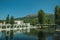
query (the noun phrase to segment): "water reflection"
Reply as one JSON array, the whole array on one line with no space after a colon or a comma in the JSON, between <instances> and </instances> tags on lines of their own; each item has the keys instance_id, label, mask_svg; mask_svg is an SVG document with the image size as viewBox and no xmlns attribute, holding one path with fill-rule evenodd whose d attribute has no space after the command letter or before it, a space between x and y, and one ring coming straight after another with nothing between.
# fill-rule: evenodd
<instances>
[{"instance_id":1,"label":"water reflection","mask_svg":"<svg viewBox=\"0 0 60 40\"><path fill-rule=\"evenodd\" d=\"M16 32L13 32L13 35L11 31L11 34L9 34L10 31L7 31L8 34L8 36L6 36L6 32L4 31L3 32L0 32L0 40L38 40L38 37L37 36L31 36L20 32L22 32L16 31ZM42 38L41 38L42 40L46 39L46 40L53 40L53 36L50 35L46 37L46 36L43 37L42 35ZM43 38L45 38L43 39ZM12 31L12 30L11 30ZM2 35L1 35L2 34Z\"/></svg>"},{"instance_id":2,"label":"water reflection","mask_svg":"<svg viewBox=\"0 0 60 40\"><path fill-rule=\"evenodd\" d=\"M10 33L10 40L13 40L13 30L11 30Z\"/></svg>"},{"instance_id":3,"label":"water reflection","mask_svg":"<svg viewBox=\"0 0 60 40\"><path fill-rule=\"evenodd\" d=\"M45 34L46 36L45 32L41 31L40 31L38 35L38 37L39 39L37 40L45 40Z\"/></svg>"},{"instance_id":4,"label":"water reflection","mask_svg":"<svg viewBox=\"0 0 60 40\"><path fill-rule=\"evenodd\" d=\"M55 32L54 36L54 40L60 40L60 31L56 31L58 32Z\"/></svg>"}]
</instances>

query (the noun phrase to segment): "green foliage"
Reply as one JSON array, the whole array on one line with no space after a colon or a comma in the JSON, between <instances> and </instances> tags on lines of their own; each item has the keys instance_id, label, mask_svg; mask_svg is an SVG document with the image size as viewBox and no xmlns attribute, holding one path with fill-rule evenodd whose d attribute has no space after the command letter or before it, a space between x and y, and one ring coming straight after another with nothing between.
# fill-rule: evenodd
<instances>
[{"instance_id":1,"label":"green foliage","mask_svg":"<svg viewBox=\"0 0 60 40\"><path fill-rule=\"evenodd\" d=\"M0 23L4 23L2 22L6 20L0 20Z\"/></svg>"},{"instance_id":2,"label":"green foliage","mask_svg":"<svg viewBox=\"0 0 60 40\"><path fill-rule=\"evenodd\" d=\"M59 6L56 6L55 9L55 24L56 24L60 25L60 10Z\"/></svg>"},{"instance_id":3,"label":"green foliage","mask_svg":"<svg viewBox=\"0 0 60 40\"><path fill-rule=\"evenodd\" d=\"M44 24L45 22L45 14L43 10L39 10L38 15L38 19L40 24Z\"/></svg>"},{"instance_id":4,"label":"green foliage","mask_svg":"<svg viewBox=\"0 0 60 40\"><path fill-rule=\"evenodd\" d=\"M34 25L38 24L38 21L37 16L30 16L26 17L23 17L25 18L21 20L24 20L25 23L31 23L29 24Z\"/></svg>"},{"instance_id":5,"label":"green foliage","mask_svg":"<svg viewBox=\"0 0 60 40\"><path fill-rule=\"evenodd\" d=\"M9 14L6 18L6 24L10 23L9 22Z\"/></svg>"},{"instance_id":6,"label":"green foliage","mask_svg":"<svg viewBox=\"0 0 60 40\"><path fill-rule=\"evenodd\" d=\"M24 17L20 18L16 18L15 20L24 20L25 23L31 23L29 24L34 25L39 24L38 17L38 15L36 14L32 14L34 15L28 15ZM49 22L50 24L54 24L55 23L54 19L55 20L54 14L49 14L45 13L46 20L44 17L45 23L46 24L48 24L48 20L51 20Z\"/></svg>"},{"instance_id":7,"label":"green foliage","mask_svg":"<svg viewBox=\"0 0 60 40\"><path fill-rule=\"evenodd\" d=\"M12 15L10 19L9 18L9 14L6 18L6 24L10 24L8 23L13 24L14 24L14 17Z\"/></svg>"},{"instance_id":8,"label":"green foliage","mask_svg":"<svg viewBox=\"0 0 60 40\"><path fill-rule=\"evenodd\" d=\"M12 16L10 20L10 24L14 24L14 17Z\"/></svg>"},{"instance_id":9,"label":"green foliage","mask_svg":"<svg viewBox=\"0 0 60 40\"><path fill-rule=\"evenodd\" d=\"M55 15L53 14L46 14L46 24L55 24Z\"/></svg>"}]
</instances>

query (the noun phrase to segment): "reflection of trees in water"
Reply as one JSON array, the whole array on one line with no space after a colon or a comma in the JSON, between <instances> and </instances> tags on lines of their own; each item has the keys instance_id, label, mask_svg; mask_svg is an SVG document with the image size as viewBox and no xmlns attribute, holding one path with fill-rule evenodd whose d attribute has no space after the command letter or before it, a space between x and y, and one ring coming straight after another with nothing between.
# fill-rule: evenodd
<instances>
[{"instance_id":1,"label":"reflection of trees in water","mask_svg":"<svg viewBox=\"0 0 60 40\"><path fill-rule=\"evenodd\" d=\"M10 33L10 40L14 39L13 38L13 30L11 30Z\"/></svg>"},{"instance_id":2,"label":"reflection of trees in water","mask_svg":"<svg viewBox=\"0 0 60 40\"><path fill-rule=\"evenodd\" d=\"M10 40L14 39L13 38L13 30L9 31L8 31L6 35L6 40L9 40L9 33L10 35Z\"/></svg>"},{"instance_id":3,"label":"reflection of trees in water","mask_svg":"<svg viewBox=\"0 0 60 40\"><path fill-rule=\"evenodd\" d=\"M8 36L6 36L6 40L8 40Z\"/></svg>"},{"instance_id":4,"label":"reflection of trees in water","mask_svg":"<svg viewBox=\"0 0 60 40\"><path fill-rule=\"evenodd\" d=\"M54 40L60 40L60 31L56 31L54 35Z\"/></svg>"},{"instance_id":5,"label":"reflection of trees in water","mask_svg":"<svg viewBox=\"0 0 60 40\"><path fill-rule=\"evenodd\" d=\"M13 31L14 30L10 30L10 40L13 40ZM13 25L10 27L13 29Z\"/></svg>"},{"instance_id":6,"label":"reflection of trees in water","mask_svg":"<svg viewBox=\"0 0 60 40\"><path fill-rule=\"evenodd\" d=\"M37 40L45 40L45 33L42 31L41 30L38 34L38 38L40 39Z\"/></svg>"},{"instance_id":7,"label":"reflection of trees in water","mask_svg":"<svg viewBox=\"0 0 60 40\"><path fill-rule=\"evenodd\" d=\"M9 40L9 37L10 37L10 40L13 40L13 30L7 31L7 34L6 34L6 40ZM11 35L9 36L9 35ZM6 31L5 31L6 32Z\"/></svg>"}]
</instances>

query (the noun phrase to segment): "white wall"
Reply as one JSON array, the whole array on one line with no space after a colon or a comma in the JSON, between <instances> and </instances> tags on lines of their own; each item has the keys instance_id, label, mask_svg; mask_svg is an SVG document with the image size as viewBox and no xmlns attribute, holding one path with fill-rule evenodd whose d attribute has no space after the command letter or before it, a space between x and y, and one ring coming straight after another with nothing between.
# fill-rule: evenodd
<instances>
[{"instance_id":1,"label":"white wall","mask_svg":"<svg viewBox=\"0 0 60 40\"><path fill-rule=\"evenodd\" d=\"M17 20L13 21L16 23L14 24L22 25L23 23L23 21Z\"/></svg>"}]
</instances>

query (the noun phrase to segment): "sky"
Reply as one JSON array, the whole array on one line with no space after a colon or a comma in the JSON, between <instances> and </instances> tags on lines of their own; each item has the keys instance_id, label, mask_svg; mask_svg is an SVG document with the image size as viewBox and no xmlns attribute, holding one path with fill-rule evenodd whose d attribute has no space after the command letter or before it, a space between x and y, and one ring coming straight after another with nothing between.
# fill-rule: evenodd
<instances>
[{"instance_id":1,"label":"sky","mask_svg":"<svg viewBox=\"0 0 60 40\"><path fill-rule=\"evenodd\" d=\"M60 5L60 0L0 0L0 19L6 19L6 18L9 13L10 16L14 16L14 18L23 17L30 14L37 14L40 9L41 9L46 13L54 13L54 9L56 5L60 6L59 3Z\"/></svg>"}]
</instances>

